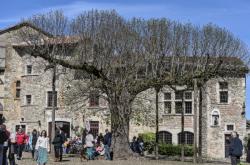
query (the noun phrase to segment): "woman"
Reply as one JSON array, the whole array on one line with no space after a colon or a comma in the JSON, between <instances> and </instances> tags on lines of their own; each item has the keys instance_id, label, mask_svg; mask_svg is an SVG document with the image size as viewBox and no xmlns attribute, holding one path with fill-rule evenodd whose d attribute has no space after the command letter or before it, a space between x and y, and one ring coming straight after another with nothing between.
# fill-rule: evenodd
<instances>
[{"instance_id":1,"label":"woman","mask_svg":"<svg viewBox=\"0 0 250 165\"><path fill-rule=\"evenodd\" d=\"M47 163L48 159L48 152L50 151L49 144L49 138L47 138L47 134L45 130L44 130L41 132L41 136L38 137L37 142L35 148L37 151L37 164L40 165L45 165Z\"/></svg>"},{"instance_id":2,"label":"woman","mask_svg":"<svg viewBox=\"0 0 250 165\"><path fill-rule=\"evenodd\" d=\"M29 143L32 155L33 160L35 160L35 146L38 138L38 134L36 129L35 128L32 132L32 133L30 137Z\"/></svg>"}]
</instances>

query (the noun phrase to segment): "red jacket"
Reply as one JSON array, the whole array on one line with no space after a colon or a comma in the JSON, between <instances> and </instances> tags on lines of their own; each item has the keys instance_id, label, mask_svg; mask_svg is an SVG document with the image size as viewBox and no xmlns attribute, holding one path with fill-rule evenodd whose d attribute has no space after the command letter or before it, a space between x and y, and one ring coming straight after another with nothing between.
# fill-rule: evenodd
<instances>
[{"instance_id":1,"label":"red jacket","mask_svg":"<svg viewBox=\"0 0 250 165\"><path fill-rule=\"evenodd\" d=\"M16 143L19 144L25 144L26 143L27 135L25 133L21 133L17 132L16 135Z\"/></svg>"}]
</instances>

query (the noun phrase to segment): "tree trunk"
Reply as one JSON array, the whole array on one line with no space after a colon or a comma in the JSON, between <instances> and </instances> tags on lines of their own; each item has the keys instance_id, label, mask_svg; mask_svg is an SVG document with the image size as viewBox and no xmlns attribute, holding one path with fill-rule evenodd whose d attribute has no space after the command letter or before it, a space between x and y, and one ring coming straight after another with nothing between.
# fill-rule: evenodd
<instances>
[{"instance_id":1,"label":"tree trunk","mask_svg":"<svg viewBox=\"0 0 250 165\"><path fill-rule=\"evenodd\" d=\"M56 110L55 99L58 99L55 97L56 91L56 84L55 86L56 80L56 66L54 66L53 68L52 75L53 73L52 78L52 124L50 141L52 142L52 140L55 136L55 112ZM53 144L51 142L51 154L54 154Z\"/></svg>"},{"instance_id":2,"label":"tree trunk","mask_svg":"<svg viewBox=\"0 0 250 165\"><path fill-rule=\"evenodd\" d=\"M114 93L109 102L110 109L111 113L111 122L112 142L112 146L111 146L113 153L113 158L117 160L123 160L130 159L132 156L132 152L130 148L129 138L129 134L130 116L132 103L130 99L129 95L125 94L118 95Z\"/></svg>"}]
</instances>

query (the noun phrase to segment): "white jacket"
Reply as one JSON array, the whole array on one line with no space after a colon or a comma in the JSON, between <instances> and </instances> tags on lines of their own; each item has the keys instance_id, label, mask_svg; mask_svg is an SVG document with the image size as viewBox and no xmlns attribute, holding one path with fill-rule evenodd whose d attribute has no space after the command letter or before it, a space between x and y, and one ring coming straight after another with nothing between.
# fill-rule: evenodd
<instances>
[{"instance_id":1,"label":"white jacket","mask_svg":"<svg viewBox=\"0 0 250 165\"><path fill-rule=\"evenodd\" d=\"M39 147L46 148L48 152L50 151L49 138L45 137L43 137L39 136L37 140L37 142L35 148L37 151Z\"/></svg>"}]
</instances>

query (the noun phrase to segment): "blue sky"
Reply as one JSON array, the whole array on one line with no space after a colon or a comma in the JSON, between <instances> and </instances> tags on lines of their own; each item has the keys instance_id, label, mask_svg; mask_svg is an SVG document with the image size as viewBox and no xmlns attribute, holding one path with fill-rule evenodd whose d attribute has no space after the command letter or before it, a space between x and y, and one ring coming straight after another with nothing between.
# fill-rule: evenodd
<instances>
[{"instance_id":1,"label":"blue sky","mask_svg":"<svg viewBox=\"0 0 250 165\"><path fill-rule=\"evenodd\" d=\"M0 29L2 29L15 24L23 18L26 18L34 14L59 9L63 10L68 17L73 17L84 10L99 9L114 9L123 16L127 18L136 17L150 18L153 17L165 17L182 22L189 22L201 26L208 23L213 23L226 28L229 30L242 40L250 47L250 0L80 0L9 0L1 0L0 13ZM246 104L247 118L250 119L250 76L247 77L247 99Z\"/></svg>"}]
</instances>

